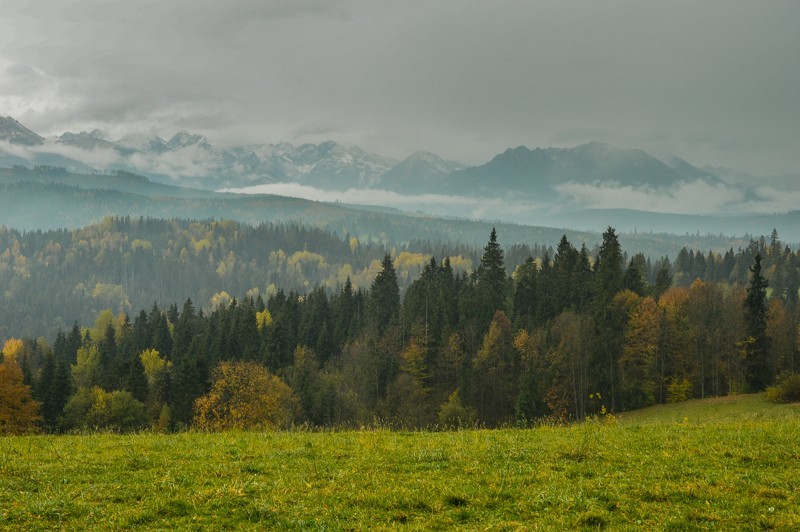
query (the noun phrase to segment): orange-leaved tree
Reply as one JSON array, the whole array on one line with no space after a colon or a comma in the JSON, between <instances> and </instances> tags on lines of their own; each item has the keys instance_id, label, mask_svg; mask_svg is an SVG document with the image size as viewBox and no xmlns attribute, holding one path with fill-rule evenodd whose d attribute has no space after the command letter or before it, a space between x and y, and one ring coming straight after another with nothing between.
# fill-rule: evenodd
<instances>
[{"instance_id":1,"label":"orange-leaved tree","mask_svg":"<svg viewBox=\"0 0 800 532\"><path fill-rule=\"evenodd\" d=\"M0 359L0 435L11 434L17 434L36 431L41 420L39 413L40 404L32 399L30 386L24 383L23 373L16 359L16 354L12 348Z\"/></svg>"},{"instance_id":2,"label":"orange-leaved tree","mask_svg":"<svg viewBox=\"0 0 800 532\"><path fill-rule=\"evenodd\" d=\"M205 430L254 429L273 429L290 426L299 407L298 401L289 386L258 363L246 361L239 362L221 362L213 372L213 383L210 391L195 401L195 413L194 422L197 427Z\"/></svg>"}]
</instances>

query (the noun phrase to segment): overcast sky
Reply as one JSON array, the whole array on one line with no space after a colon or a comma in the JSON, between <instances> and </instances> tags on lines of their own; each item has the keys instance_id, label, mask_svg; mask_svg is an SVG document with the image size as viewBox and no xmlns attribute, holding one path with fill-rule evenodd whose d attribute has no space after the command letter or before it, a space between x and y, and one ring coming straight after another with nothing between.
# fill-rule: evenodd
<instances>
[{"instance_id":1,"label":"overcast sky","mask_svg":"<svg viewBox=\"0 0 800 532\"><path fill-rule=\"evenodd\" d=\"M0 114L13 116L44 136L100 127L116 138L130 132L154 132L167 137L181 129L204 133L212 144L337 141L400 159L421 148L467 164L479 164L507 148L519 145L568 147L595 139L626 148L640 147L660 157L675 153L695 164L723 165L758 173L800 173L800 4L797 0L610 1L452 0L316 0L58 1L0 0Z\"/></svg>"}]
</instances>

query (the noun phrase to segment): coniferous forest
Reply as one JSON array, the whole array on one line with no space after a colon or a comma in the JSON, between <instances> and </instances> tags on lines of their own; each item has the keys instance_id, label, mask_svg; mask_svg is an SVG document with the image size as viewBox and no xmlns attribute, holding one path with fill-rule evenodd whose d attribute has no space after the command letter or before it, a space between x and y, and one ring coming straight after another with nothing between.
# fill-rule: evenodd
<instances>
[{"instance_id":1,"label":"coniferous forest","mask_svg":"<svg viewBox=\"0 0 800 532\"><path fill-rule=\"evenodd\" d=\"M504 248L493 229L484 248L418 241L391 249L301 226L247 226L229 222L109 218L102 224L75 231L20 232L0 228L0 284L2 288L3 386L29 424L53 432L96 428L177 430L194 426L204 428L263 426L343 427L378 423L409 427L528 424L544 419L571 420L606 411L620 412L656 404L761 390L798 369L800 255L782 244L776 233L724 254L684 249L673 259L626 255L611 227L597 249L577 248L564 237L559 242Z\"/></svg>"}]
</instances>

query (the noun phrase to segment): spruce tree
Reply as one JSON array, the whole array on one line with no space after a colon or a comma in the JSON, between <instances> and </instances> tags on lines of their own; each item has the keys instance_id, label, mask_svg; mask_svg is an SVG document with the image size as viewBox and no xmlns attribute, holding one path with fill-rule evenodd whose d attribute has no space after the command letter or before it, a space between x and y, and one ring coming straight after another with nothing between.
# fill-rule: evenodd
<instances>
[{"instance_id":1,"label":"spruce tree","mask_svg":"<svg viewBox=\"0 0 800 532\"><path fill-rule=\"evenodd\" d=\"M480 309L479 320L483 331L487 328L497 310L506 310L506 300L508 296L508 278L505 270L503 252L497 240L496 228L492 228L488 242L484 249L477 271L477 280Z\"/></svg>"},{"instance_id":2,"label":"spruce tree","mask_svg":"<svg viewBox=\"0 0 800 532\"><path fill-rule=\"evenodd\" d=\"M622 349L618 318L612 307L613 298L623 287L624 276L623 267L623 257L620 244L613 228L609 227L603 234L603 241L600 248L595 266L594 283L594 317L596 329L595 360L597 371L597 387L610 399L610 407L613 412L616 406L615 388L616 384L615 368Z\"/></svg>"},{"instance_id":3,"label":"spruce tree","mask_svg":"<svg viewBox=\"0 0 800 532\"><path fill-rule=\"evenodd\" d=\"M744 305L747 337L744 342L745 368L745 377L748 388L754 392L763 391L773 380L772 369L769 365L767 357L767 335L766 330L767 314L766 293L768 282L761 274L761 266L762 256L757 254L753 265L750 269L751 277Z\"/></svg>"},{"instance_id":4,"label":"spruce tree","mask_svg":"<svg viewBox=\"0 0 800 532\"><path fill-rule=\"evenodd\" d=\"M98 347L100 354L100 377L101 387L107 391L112 391L118 389L120 380L116 365L117 359L117 349L116 334L112 324L108 324L106 328L104 336L98 343Z\"/></svg>"},{"instance_id":5,"label":"spruce tree","mask_svg":"<svg viewBox=\"0 0 800 532\"><path fill-rule=\"evenodd\" d=\"M139 356L132 356L129 362L128 374L126 378L125 389L131 393L133 397L142 402L146 402L148 397L148 385L141 360Z\"/></svg>"},{"instance_id":6,"label":"spruce tree","mask_svg":"<svg viewBox=\"0 0 800 532\"><path fill-rule=\"evenodd\" d=\"M387 252L382 263L382 271L378 273L371 286L368 305L369 311L369 317L378 334L382 334L386 329L398 316L400 305L399 287L393 261Z\"/></svg>"},{"instance_id":7,"label":"spruce tree","mask_svg":"<svg viewBox=\"0 0 800 532\"><path fill-rule=\"evenodd\" d=\"M536 322L537 292L537 282L538 270L535 262L533 258L529 256L524 263L517 268L515 275L514 312L518 325L532 329Z\"/></svg>"},{"instance_id":8,"label":"spruce tree","mask_svg":"<svg viewBox=\"0 0 800 532\"><path fill-rule=\"evenodd\" d=\"M670 265L668 259L665 257L662 261L656 276L655 284L653 288L653 296L657 301L659 297L671 287L673 278L670 269Z\"/></svg>"},{"instance_id":9,"label":"spruce tree","mask_svg":"<svg viewBox=\"0 0 800 532\"><path fill-rule=\"evenodd\" d=\"M41 403L41 408L40 412L47 429L52 429L55 425L56 419L60 413L60 409L56 403L54 395L54 388L56 376L56 361L52 352L48 352L45 358L45 362L41 370L40 377L36 388L34 398Z\"/></svg>"}]
</instances>

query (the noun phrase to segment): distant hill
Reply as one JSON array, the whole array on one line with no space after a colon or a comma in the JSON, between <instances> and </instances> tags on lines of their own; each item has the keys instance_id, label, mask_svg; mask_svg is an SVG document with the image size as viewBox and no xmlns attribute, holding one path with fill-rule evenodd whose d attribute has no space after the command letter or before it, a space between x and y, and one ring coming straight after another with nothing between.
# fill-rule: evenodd
<instances>
[{"instance_id":1,"label":"distant hill","mask_svg":"<svg viewBox=\"0 0 800 532\"><path fill-rule=\"evenodd\" d=\"M377 207L326 203L266 194L248 195L221 193L154 183L145 177L122 172L114 174L75 174L59 168L8 168L0 170L0 225L27 231L64 228L74 229L102 221L105 216L117 216L194 219L228 219L255 225L266 222L281 223L297 223L321 228L341 235L350 234L364 241L389 245L417 240L459 243L472 246L484 246L492 226L496 227L503 245L526 244L555 245L564 233L578 247L584 242L590 249L601 241L601 231L610 224L600 222L585 226L591 230L578 230L497 222L438 217L420 213L409 213ZM681 247L722 250L747 245L747 240L707 234L673 235L640 231L619 235L627 251L634 253L642 252L651 257L675 256Z\"/></svg>"},{"instance_id":2,"label":"distant hill","mask_svg":"<svg viewBox=\"0 0 800 532\"><path fill-rule=\"evenodd\" d=\"M385 189L410 194L418 194L430 192L432 187L454 172L464 168L462 164L452 161L446 161L435 154L428 152L418 151L394 166L379 178L379 186Z\"/></svg>"},{"instance_id":3,"label":"distant hill","mask_svg":"<svg viewBox=\"0 0 800 532\"><path fill-rule=\"evenodd\" d=\"M662 188L698 178L713 182L720 180L712 174L696 168L685 162L670 166L640 150L619 149L607 144L594 142L567 149L553 148L531 150L523 146L507 150L484 165L453 172L439 185L442 191L458 191L480 195L502 195L509 192L525 194L542 199L554 199L558 197L555 186L565 183L614 183L624 186Z\"/></svg>"},{"instance_id":4,"label":"distant hill","mask_svg":"<svg viewBox=\"0 0 800 532\"><path fill-rule=\"evenodd\" d=\"M727 215L693 215L650 212L630 209L584 209L550 216L552 224L587 230L610 225L622 232L629 233L643 232L664 233L671 233L679 235L694 234L707 234L751 236L769 235L773 229L778 229L782 239L789 243L795 244L800 243L800 210L783 213L775 213Z\"/></svg>"}]
</instances>

